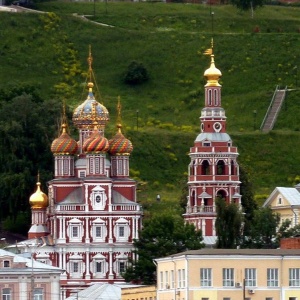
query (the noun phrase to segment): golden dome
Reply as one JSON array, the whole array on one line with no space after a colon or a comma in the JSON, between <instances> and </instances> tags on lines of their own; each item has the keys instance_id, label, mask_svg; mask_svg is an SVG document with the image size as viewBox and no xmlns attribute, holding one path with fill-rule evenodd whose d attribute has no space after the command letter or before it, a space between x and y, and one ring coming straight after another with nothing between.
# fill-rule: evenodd
<instances>
[{"instance_id":1,"label":"golden dome","mask_svg":"<svg viewBox=\"0 0 300 300\"><path fill-rule=\"evenodd\" d=\"M42 192L40 187L41 183L39 182L36 183L37 187L36 192L30 196L29 202L31 206L32 209L43 209L47 207L48 205L48 198L46 194Z\"/></svg>"},{"instance_id":2,"label":"golden dome","mask_svg":"<svg viewBox=\"0 0 300 300\"><path fill-rule=\"evenodd\" d=\"M221 86L218 81L219 79L222 75L221 71L215 67L214 56L215 55L211 54L211 60L210 67L204 72L204 76L205 76L207 80L207 84L204 86Z\"/></svg>"}]
</instances>

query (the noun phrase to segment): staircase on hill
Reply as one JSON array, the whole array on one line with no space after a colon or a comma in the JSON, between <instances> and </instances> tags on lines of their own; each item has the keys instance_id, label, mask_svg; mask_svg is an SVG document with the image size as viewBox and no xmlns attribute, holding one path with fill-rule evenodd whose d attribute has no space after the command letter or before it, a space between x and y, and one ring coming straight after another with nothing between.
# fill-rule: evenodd
<instances>
[{"instance_id":1,"label":"staircase on hill","mask_svg":"<svg viewBox=\"0 0 300 300\"><path fill-rule=\"evenodd\" d=\"M264 132L268 132L273 129L274 126L278 115L282 106L282 104L286 96L287 88L286 86L285 89L279 89L281 88L277 85L270 104L266 114L261 125L260 130Z\"/></svg>"}]
</instances>

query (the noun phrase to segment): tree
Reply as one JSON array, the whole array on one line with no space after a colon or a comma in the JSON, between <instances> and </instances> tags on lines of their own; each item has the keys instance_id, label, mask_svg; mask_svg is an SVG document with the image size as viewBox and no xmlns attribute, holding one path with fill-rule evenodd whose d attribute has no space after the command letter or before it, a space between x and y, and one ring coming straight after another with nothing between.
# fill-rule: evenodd
<instances>
[{"instance_id":1,"label":"tree","mask_svg":"<svg viewBox=\"0 0 300 300\"><path fill-rule=\"evenodd\" d=\"M257 209L257 204L254 199L253 187L251 182L249 178L249 175L246 168L244 166L240 165L240 179L241 183L240 188L240 192L242 196L241 201L242 208L243 214L243 221L242 219L243 225L243 237L248 235L250 234L251 226L254 216L255 212Z\"/></svg>"},{"instance_id":2,"label":"tree","mask_svg":"<svg viewBox=\"0 0 300 300\"><path fill-rule=\"evenodd\" d=\"M249 248L278 248L277 230L280 221L280 217L278 213L273 212L270 207L262 207L264 208L256 209L250 232L250 234L247 238L247 243Z\"/></svg>"},{"instance_id":3,"label":"tree","mask_svg":"<svg viewBox=\"0 0 300 300\"><path fill-rule=\"evenodd\" d=\"M229 249L236 248L240 243L241 235L242 215L240 211L238 206L234 203L227 204L223 199L218 197L216 200L216 206L217 216L215 225L216 229L216 233L218 237L217 240L217 248L222 248Z\"/></svg>"},{"instance_id":4,"label":"tree","mask_svg":"<svg viewBox=\"0 0 300 300\"><path fill-rule=\"evenodd\" d=\"M265 0L231 0L231 4L237 7L238 9L246 11L249 10L251 10L252 14L252 18L253 16L254 10L258 7L260 7L264 5L265 4Z\"/></svg>"},{"instance_id":5,"label":"tree","mask_svg":"<svg viewBox=\"0 0 300 300\"><path fill-rule=\"evenodd\" d=\"M30 218L29 207L29 197L34 191L38 171L44 185L43 189L46 190L46 181L52 179L53 158L50 150L50 146L57 132L56 127L57 123L57 119L60 115L61 109L61 103L58 101L44 101L38 97L22 93L24 94L10 99L3 97L0 101L0 203L1 207L0 218L0 222L7 218L16 221L18 215L24 213ZM25 226L19 226L20 233L27 233L30 220L27 221ZM16 91L13 91L14 96Z\"/></svg>"},{"instance_id":6,"label":"tree","mask_svg":"<svg viewBox=\"0 0 300 300\"><path fill-rule=\"evenodd\" d=\"M134 241L134 245L136 249L135 253L139 259L135 260L131 260L131 266L129 266L123 276L127 282L132 281L144 284L152 284L156 282L156 267L152 259L163 257L188 250L200 249L204 247L202 235L201 231L196 231L194 225L185 223L183 219L179 216L175 216L168 214L170 215L159 215L145 221L143 230L140 233L139 239Z\"/></svg>"}]
</instances>

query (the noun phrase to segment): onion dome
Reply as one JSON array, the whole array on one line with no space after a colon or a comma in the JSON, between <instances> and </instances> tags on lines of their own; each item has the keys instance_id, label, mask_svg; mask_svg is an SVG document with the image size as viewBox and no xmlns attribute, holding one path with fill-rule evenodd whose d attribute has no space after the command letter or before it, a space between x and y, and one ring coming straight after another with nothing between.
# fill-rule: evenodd
<instances>
[{"instance_id":1,"label":"onion dome","mask_svg":"<svg viewBox=\"0 0 300 300\"><path fill-rule=\"evenodd\" d=\"M88 84L89 92L86 100L75 109L73 115L73 122L75 126L79 129L93 129L96 121L98 128L103 128L109 120L109 115L108 111L105 106L96 101L92 89L94 85L91 81Z\"/></svg>"},{"instance_id":2,"label":"onion dome","mask_svg":"<svg viewBox=\"0 0 300 300\"><path fill-rule=\"evenodd\" d=\"M47 208L48 204L48 198L46 194L42 192L40 187L41 183L39 181L36 183L37 187L36 192L30 196L29 202L31 206L32 209L42 209Z\"/></svg>"},{"instance_id":3,"label":"onion dome","mask_svg":"<svg viewBox=\"0 0 300 300\"><path fill-rule=\"evenodd\" d=\"M61 136L56 139L52 142L51 149L52 153L55 155L72 155L76 154L78 149L78 145L76 141L70 137L66 131L66 124L62 124L62 132Z\"/></svg>"},{"instance_id":4,"label":"onion dome","mask_svg":"<svg viewBox=\"0 0 300 300\"><path fill-rule=\"evenodd\" d=\"M85 141L83 145L83 151L87 153L102 153L107 152L109 148L109 144L107 139L103 136L101 135L96 126L94 127L96 127L94 131L91 136L87 139Z\"/></svg>"},{"instance_id":5,"label":"onion dome","mask_svg":"<svg viewBox=\"0 0 300 300\"><path fill-rule=\"evenodd\" d=\"M111 139L109 141L109 153L112 155L130 155L131 151L132 153L133 147L131 141L124 137L124 136L121 131L121 124L118 124L117 127L118 127L118 131L116 135Z\"/></svg>"},{"instance_id":6,"label":"onion dome","mask_svg":"<svg viewBox=\"0 0 300 300\"><path fill-rule=\"evenodd\" d=\"M207 80L207 84L204 86L220 86L219 82L218 81L219 79L222 75L220 70L215 67L214 56L215 55L211 54L211 60L210 67L204 72L204 76L205 76Z\"/></svg>"}]
</instances>

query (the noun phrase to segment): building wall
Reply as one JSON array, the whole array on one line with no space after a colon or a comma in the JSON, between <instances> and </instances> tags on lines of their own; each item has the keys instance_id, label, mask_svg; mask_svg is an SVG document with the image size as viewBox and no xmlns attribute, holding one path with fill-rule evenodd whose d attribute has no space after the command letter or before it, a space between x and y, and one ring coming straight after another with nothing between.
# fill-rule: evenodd
<instances>
[{"instance_id":1,"label":"building wall","mask_svg":"<svg viewBox=\"0 0 300 300\"><path fill-rule=\"evenodd\" d=\"M154 286L142 286L136 287L122 288L121 293L121 300L156 300L156 286L152 285Z\"/></svg>"},{"instance_id":2,"label":"building wall","mask_svg":"<svg viewBox=\"0 0 300 300\"><path fill-rule=\"evenodd\" d=\"M212 255L202 256L198 255L174 257L166 260L158 260L157 275L157 300L187 300L191 299L208 300L239 300L244 298L254 300L288 300L300 298L300 252L298 256L287 256L283 254L268 256L270 255ZM269 287L267 281L267 269L277 269L278 275L278 286ZM234 277L234 282L233 286L223 286L223 269L233 269ZM256 274L256 282L254 286L249 286L245 285L245 270L250 268L255 270ZM211 286L205 286L201 285L201 269L211 269ZM290 286L290 269L293 269L299 276L296 286ZM174 284L169 284L171 272L175 272L175 277ZM169 279L165 279L167 275Z\"/></svg>"}]
</instances>

